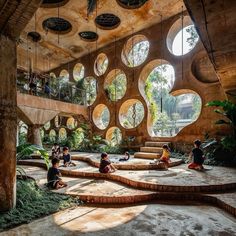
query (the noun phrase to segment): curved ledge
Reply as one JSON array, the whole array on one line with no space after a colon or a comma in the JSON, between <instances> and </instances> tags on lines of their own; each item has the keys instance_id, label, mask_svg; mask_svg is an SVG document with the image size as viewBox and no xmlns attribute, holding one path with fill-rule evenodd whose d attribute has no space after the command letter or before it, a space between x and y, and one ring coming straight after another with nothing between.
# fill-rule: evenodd
<instances>
[{"instance_id":1,"label":"curved ledge","mask_svg":"<svg viewBox=\"0 0 236 236\"><path fill-rule=\"evenodd\" d=\"M159 163L158 165L146 164L131 164L124 163L120 164L113 164L117 169L122 170L158 170L165 169L165 167L164 163ZM81 161L86 162L92 166L98 168L99 168L100 163L95 161L88 157L79 156L75 155L73 155L72 158L72 160L77 160ZM173 167L182 164L182 160L176 160L178 161L171 162L169 167Z\"/></svg>"},{"instance_id":2,"label":"curved ledge","mask_svg":"<svg viewBox=\"0 0 236 236\"><path fill-rule=\"evenodd\" d=\"M131 187L138 189L144 190L148 190L160 192L181 193L188 193L188 194L193 192L196 193L214 193L227 191L234 190L236 189L236 183L232 182L232 183L219 184L215 185L202 185L188 186L184 185L180 186L172 185L161 184L157 184L145 182L134 180L121 176L117 174L104 174L97 172L86 172L76 171L70 170L60 169L62 175L70 177L76 177L74 178L81 177L90 178L103 179L112 180L110 181L118 182ZM45 169L47 168L45 163L35 162L31 160L20 160L17 164L24 165L35 166L40 167Z\"/></svg>"},{"instance_id":3,"label":"curved ledge","mask_svg":"<svg viewBox=\"0 0 236 236\"><path fill-rule=\"evenodd\" d=\"M92 194L88 194L84 193L80 194L78 192L70 191L63 192L58 192L59 194L68 195L75 197L79 197L79 199L88 204L129 204L146 203L150 203L150 201L159 201L157 202L165 201L174 202L179 201L184 202L182 201L200 202L214 205L218 207L235 216L236 216L236 205L231 203L234 197L234 193L218 194L206 194L196 193L192 192L187 194L183 192L159 192L141 191L137 191L137 193L131 195L130 193L127 195L119 195L113 196L105 194L103 195ZM33 179L37 181L34 177L29 176L29 178ZM45 164L41 163L37 162L39 164Z\"/></svg>"}]
</instances>

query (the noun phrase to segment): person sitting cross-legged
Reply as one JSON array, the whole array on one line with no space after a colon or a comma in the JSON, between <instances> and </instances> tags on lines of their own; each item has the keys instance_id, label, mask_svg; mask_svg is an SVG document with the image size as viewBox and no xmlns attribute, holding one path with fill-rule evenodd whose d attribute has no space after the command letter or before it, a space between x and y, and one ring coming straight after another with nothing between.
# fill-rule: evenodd
<instances>
[{"instance_id":1,"label":"person sitting cross-legged","mask_svg":"<svg viewBox=\"0 0 236 236\"><path fill-rule=\"evenodd\" d=\"M71 161L71 156L69 152L69 148L67 147L63 147L63 156L62 156L64 164L65 167L74 166L76 166L76 164Z\"/></svg>"},{"instance_id":2,"label":"person sitting cross-legged","mask_svg":"<svg viewBox=\"0 0 236 236\"><path fill-rule=\"evenodd\" d=\"M195 140L194 143L194 149L193 147L192 151L190 155L190 158L194 159L193 160L188 166L189 169L203 170L204 169L203 165L204 161L204 156L203 152L200 148L201 144L201 141L199 140Z\"/></svg>"},{"instance_id":3,"label":"person sitting cross-legged","mask_svg":"<svg viewBox=\"0 0 236 236\"><path fill-rule=\"evenodd\" d=\"M102 153L101 156L101 158L99 170L100 173L111 173L116 171L116 168L112 165L110 159L109 161L108 154L106 153Z\"/></svg>"},{"instance_id":4,"label":"person sitting cross-legged","mask_svg":"<svg viewBox=\"0 0 236 236\"><path fill-rule=\"evenodd\" d=\"M164 144L162 148L163 150L162 155L159 160L159 162L164 162L165 164L165 166L166 170L169 166L170 160L170 154L171 154L169 146L166 144L165 145Z\"/></svg>"},{"instance_id":5,"label":"person sitting cross-legged","mask_svg":"<svg viewBox=\"0 0 236 236\"><path fill-rule=\"evenodd\" d=\"M59 166L59 162L60 162L58 158L53 158L52 161L52 165L49 169L47 175L47 181L48 181L47 185L49 188L56 189L62 188L67 186L67 184L63 182L61 178L61 174L58 168Z\"/></svg>"}]
</instances>

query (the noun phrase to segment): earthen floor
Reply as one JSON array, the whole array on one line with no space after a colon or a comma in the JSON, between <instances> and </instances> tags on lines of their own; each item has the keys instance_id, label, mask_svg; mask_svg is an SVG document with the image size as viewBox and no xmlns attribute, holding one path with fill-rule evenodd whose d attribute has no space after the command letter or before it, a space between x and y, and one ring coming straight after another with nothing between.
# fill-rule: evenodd
<instances>
[{"instance_id":1,"label":"earthen floor","mask_svg":"<svg viewBox=\"0 0 236 236\"><path fill-rule=\"evenodd\" d=\"M112 174L99 177L98 168L89 162L84 160L75 160L77 167L60 167L61 171L66 175L62 178L69 186L56 192L78 196L88 204L54 214L52 215L18 227L0 234L0 236L23 235L104 235L110 236L115 235L141 235L202 235L219 235L226 236L236 235L236 221L234 217L236 214L236 199L235 184L236 182L235 169L222 167L211 167L207 166L207 170L203 172L188 170L185 163L165 170L119 170ZM221 186L230 184L231 190L211 193L202 193L200 188L196 195L194 191L187 193L168 192L168 189L163 188L160 192L149 189L140 189L137 183L172 186L186 186L190 188L195 185L208 187L212 185ZM21 167L25 169L27 175L33 177L41 188L45 188L46 178L46 170L42 160L25 160ZM131 159L129 162L135 165L149 165L150 160ZM96 154L86 154L89 159L95 162L99 162L99 156ZM225 210L224 211L211 205L212 203ZM122 183L120 179L124 178L129 181ZM142 205L132 205L136 204L143 201ZM222 189L214 187L214 191ZM190 201L184 196L190 196ZM161 199L158 195L164 194ZM117 157L111 157L112 161ZM109 176L114 176L111 178L106 178ZM113 203L123 203L118 205Z\"/></svg>"},{"instance_id":2,"label":"earthen floor","mask_svg":"<svg viewBox=\"0 0 236 236\"><path fill-rule=\"evenodd\" d=\"M73 236L77 235L94 236L138 236L161 235L172 236L176 235L187 236L231 236L236 235L236 222L234 218L218 209L212 206L198 205L178 205L156 204L148 205L124 206L99 207L89 206L83 206L70 209L36 220L28 224L25 224L5 232L0 233L0 236L53 236Z\"/></svg>"}]
</instances>

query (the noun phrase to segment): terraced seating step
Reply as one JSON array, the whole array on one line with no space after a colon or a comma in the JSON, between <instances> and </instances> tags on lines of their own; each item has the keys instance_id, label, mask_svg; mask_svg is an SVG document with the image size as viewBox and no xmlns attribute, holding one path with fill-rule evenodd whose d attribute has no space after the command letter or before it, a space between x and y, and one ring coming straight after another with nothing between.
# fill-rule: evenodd
<instances>
[{"instance_id":1,"label":"terraced seating step","mask_svg":"<svg viewBox=\"0 0 236 236\"><path fill-rule=\"evenodd\" d=\"M140 148L140 152L157 153L162 153L162 148L160 147L148 147L144 146L146 147L142 147Z\"/></svg>"},{"instance_id":2,"label":"terraced seating step","mask_svg":"<svg viewBox=\"0 0 236 236\"><path fill-rule=\"evenodd\" d=\"M161 153L153 153L149 152L151 153L145 152L137 152L134 154L134 158L138 158L151 159L156 159L161 157Z\"/></svg>"},{"instance_id":3,"label":"terraced seating step","mask_svg":"<svg viewBox=\"0 0 236 236\"><path fill-rule=\"evenodd\" d=\"M161 147L165 144L170 145L170 142L160 142L149 141L145 142L145 147Z\"/></svg>"}]
</instances>

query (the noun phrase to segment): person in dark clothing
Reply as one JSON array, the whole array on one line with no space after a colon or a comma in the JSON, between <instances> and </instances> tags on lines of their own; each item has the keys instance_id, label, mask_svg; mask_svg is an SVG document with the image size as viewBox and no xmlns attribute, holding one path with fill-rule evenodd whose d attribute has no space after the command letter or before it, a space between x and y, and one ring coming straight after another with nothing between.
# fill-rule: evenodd
<instances>
[{"instance_id":1,"label":"person in dark clothing","mask_svg":"<svg viewBox=\"0 0 236 236\"><path fill-rule=\"evenodd\" d=\"M59 158L60 154L61 154L61 150L59 145L56 143L54 143L54 144L51 151L53 159L54 157Z\"/></svg>"},{"instance_id":2,"label":"person in dark clothing","mask_svg":"<svg viewBox=\"0 0 236 236\"><path fill-rule=\"evenodd\" d=\"M51 92L51 89L49 85L49 82L46 82L44 88L44 93L48 96L50 96Z\"/></svg>"},{"instance_id":3,"label":"person in dark clothing","mask_svg":"<svg viewBox=\"0 0 236 236\"><path fill-rule=\"evenodd\" d=\"M36 75L31 75L33 76L30 76L29 80L29 84L30 92L29 90L30 95L37 95L37 80Z\"/></svg>"},{"instance_id":4,"label":"person in dark clothing","mask_svg":"<svg viewBox=\"0 0 236 236\"><path fill-rule=\"evenodd\" d=\"M193 160L188 166L189 169L193 169L200 170L204 169L203 165L204 161L204 156L203 152L200 148L201 142L200 140L195 140L194 143L194 149L192 149L192 151L190 155L190 156Z\"/></svg>"},{"instance_id":5,"label":"person in dark clothing","mask_svg":"<svg viewBox=\"0 0 236 236\"><path fill-rule=\"evenodd\" d=\"M119 161L128 161L130 158L130 153L129 152L125 152L125 157L124 158L120 158Z\"/></svg>"},{"instance_id":6,"label":"person in dark clothing","mask_svg":"<svg viewBox=\"0 0 236 236\"><path fill-rule=\"evenodd\" d=\"M102 153L101 156L101 158L99 170L100 173L111 173L116 171L116 168L112 165L110 159L109 161L108 154L106 153Z\"/></svg>"},{"instance_id":7,"label":"person in dark clothing","mask_svg":"<svg viewBox=\"0 0 236 236\"><path fill-rule=\"evenodd\" d=\"M71 161L71 155L69 153L69 148L67 147L63 147L63 155L62 159L63 157L64 166L67 167L72 166L76 166L76 164Z\"/></svg>"},{"instance_id":8,"label":"person in dark clothing","mask_svg":"<svg viewBox=\"0 0 236 236\"><path fill-rule=\"evenodd\" d=\"M59 166L59 159L55 158L53 158L52 161L52 167L49 168L47 175L47 181L48 181L47 185L49 188L56 189L62 188L67 186L67 184L63 182L61 178L61 174L58 168Z\"/></svg>"}]
</instances>

